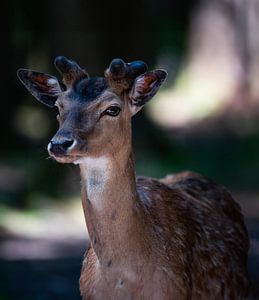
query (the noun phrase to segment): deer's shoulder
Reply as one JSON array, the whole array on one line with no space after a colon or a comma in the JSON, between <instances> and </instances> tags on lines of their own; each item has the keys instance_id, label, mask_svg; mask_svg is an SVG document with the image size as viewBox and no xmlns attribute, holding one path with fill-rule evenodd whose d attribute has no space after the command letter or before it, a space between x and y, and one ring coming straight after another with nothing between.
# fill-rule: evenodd
<instances>
[{"instance_id":1,"label":"deer's shoulder","mask_svg":"<svg viewBox=\"0 0 259 300\"><path fill-rule=\"evenodd\" d=\"M172 175L160 180L141 177L137 179L137 184L140 201L151 220L154 232L165 248L165 253L171 257L170 261L183 264L179 267L191 271L185 278L192 278L193 289L192 293L193 299L207 299L208 293L203 297L198 296L210 286L210 291L217 295L217 283L221 280L234 283L226 287L226 294L237 292L236 297L246 289L248 283L244 272L249 244L248 237L240 207L224 187L201 175L189 172L185 172L177 175ZM207 277L205 281L204 273Z\"/></svg>"},{"instance_id":2,"label":"deer's shoulder","mask_svg":"<svg viewBox=\"0 0 259 300\"><path fill-rule=\"evenodd\" d=\"M158 217L166 218L170 219L170 215L174 216L174 218L186 218L196 220L196 222L202 222L206 223L206 219L213 218L216 223L232 223L242 227L240 231L247 232L243 225L243 216L239 205L238 204L224 186L217 184L208 178L197 173L191 172L188 171L174 175L169 175L162 179L157 179L145 177L137 177L137 188L139 196L141 202L151 215L155 215ZM213 225L214 221L210 219L209 223Z\"/></svg>"}]
</instances>

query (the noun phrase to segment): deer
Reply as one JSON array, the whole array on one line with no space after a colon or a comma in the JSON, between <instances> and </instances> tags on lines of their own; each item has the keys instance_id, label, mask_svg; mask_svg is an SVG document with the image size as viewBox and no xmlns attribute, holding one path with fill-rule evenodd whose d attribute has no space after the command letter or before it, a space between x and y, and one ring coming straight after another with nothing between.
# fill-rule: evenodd
<instances>
[{"instance_id":1,"label":"deer","mask_svg":"<svg viewBox=\"0 0 259 300\"><path fill-rule=\"evenodd\" d=\"M249 243L248 235L241 209L226 188L197 173L187 171L160 179L141 177L136 177L132 143L131 119L155 95L167 76L167 72L162 69L148 70L146 63L142 61L125 62L120 58L113 59L103 76L92 77L74 61L63 56L58 56L53 63L63 78L61 82L53 75L26 69L17 70L19 79L31 94L42 103L57 111L57 117L59 128L49 143L47 148L50 156L59 163L74 163L80 167L82 204L90 242L90 246L84 257L79 283L82 299L124 299L173 300L244 299L249 285L247 266Z\"/></svg>"}]
</instances>

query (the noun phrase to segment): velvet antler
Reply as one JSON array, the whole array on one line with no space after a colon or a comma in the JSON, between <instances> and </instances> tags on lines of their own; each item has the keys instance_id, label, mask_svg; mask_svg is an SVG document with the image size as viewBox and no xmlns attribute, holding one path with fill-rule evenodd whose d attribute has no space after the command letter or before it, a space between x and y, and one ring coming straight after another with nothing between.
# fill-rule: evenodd
<instances>
[{"instance_id":1,"label":"velvet antler","mask_svg":"<svg viewBox=\"0 0 259 300\"><path fill-rule=\"evenodd\" d=\"M64 83L67 87L71 87L75 81L76 81L84 77L88 78L89 76L86 71L81 68L75 61L67 59L67 58L63 56L60 56L56 57L54 62L55 66L60 73L62 74Z\"/></svg>"},{"instance_id":2,"label":"velvet antler","mask_svg":"<svg viewBox=\"0 0 259 300\"><path fill-rule=\"evenodd\" d=\"M133 83L134 79L138 76L146 72L147 70L147 65L142 61L135 61L130 63L126 63L121 59L116 58L118 59L113 59L109 67L105 72L105 77L106 77L108 81L110 86L118 93L120 93L124 91L129 89Z\"/></svg>"}]
</instances>

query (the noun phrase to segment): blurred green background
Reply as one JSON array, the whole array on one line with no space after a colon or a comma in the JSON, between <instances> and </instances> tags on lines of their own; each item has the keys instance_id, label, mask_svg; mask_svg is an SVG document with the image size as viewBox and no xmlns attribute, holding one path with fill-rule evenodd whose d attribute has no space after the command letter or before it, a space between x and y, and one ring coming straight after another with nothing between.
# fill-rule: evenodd
<instances>
[{"instance_id":1,"label":"blurred green background","mask_svg":"<svg viewBox=\"0 0 259 300\"><path fill-rule=\"evenodd\" d=\"M185 170L192 170L203 174L226 186L233 194L241 206L245 215L251 240L249 267L254 299L259 295L257 288L259 281L259 99L259 5L257 0L180 0L155 0L121 3L94 1L47 0L43 2L10 0L2 2L1 28L2 40L1 46L2 72L0 84L2 93L0 179L0 300L61 299L79 299L78 282L82 257L87 245L87 235L80 200L80 181L78 167L71 165L61 165L48 158L46 147L57 127L53 111L40 104L26 91L16 77L16 70L21 67L49 73L58 76L53 64L54 57L61 55L74 59L92 75L101 75L112 59L118 56L126 61L143 60L152 68L165 68L169 74L166 84L146 108L133 119L133 140L138 174L156 177Z\"/></svg>"}]
</instances>

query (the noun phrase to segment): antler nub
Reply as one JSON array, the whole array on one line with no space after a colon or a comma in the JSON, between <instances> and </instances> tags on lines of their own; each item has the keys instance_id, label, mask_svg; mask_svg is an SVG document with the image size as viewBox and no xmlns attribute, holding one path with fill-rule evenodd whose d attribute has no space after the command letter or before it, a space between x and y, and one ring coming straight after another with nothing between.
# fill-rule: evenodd
<instances>
[{"instance_id":1,"label":"antler nub","mask_svg":"<svg viewBox=\"0 0 259 300\"><path fill-rule=\"evenodd\" d=\"M146 72L147 70L147 66L145 62L141 61L135 61L131 63L126 64L129 66L129 67L132 73L132 76L135 78L140 75Z\"/></svg>"},{"instance_id":2,"label":"antler nub","mask_svg":"<svg viewBox=\"0 0 259 300\"><path fill-rule=\"evenodd\" d=\"M125 90L129 89L133 82L136 77L146 72L147 68L147 66L144 62L140 61L135 61L130 63L126 63L121 59L117 58L112 60L109 67L105 72L105 77L106 77L108 81L110 86L118 93L120 93L124 90Z\"/></svg>"},{"instance_id":3,"label":"antler nub","mask_svg":"<svg viewBox=\"0 0 259 300\"><path fill-rule=\"evenodd\" d=\"M83 77L89 77L86 71L81 68L75 61L67 59L67 58L63 56L59 56L55 58L54 64L57 69L63 76L63 80L64 84L68 87L72 86L75 81Z\"/></svg>"},{"instance_id":4,"label":"antler nub","mask_svg":"<svg viewBox=\"0 0 259 300\"><path fill-rule=\"evenodd\" d=\"M113 59L111 63L110 64L108 71L114 79L119 79L123 78L127 74L128 68L127 64L121 59Z\"/></svg>"}]
</instances>

